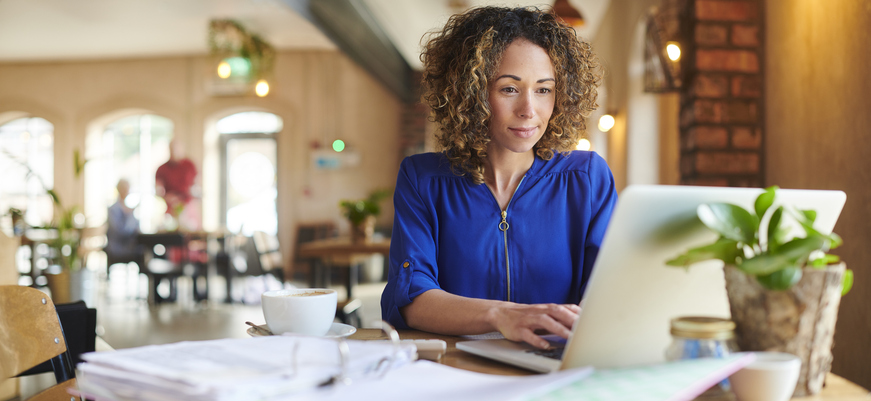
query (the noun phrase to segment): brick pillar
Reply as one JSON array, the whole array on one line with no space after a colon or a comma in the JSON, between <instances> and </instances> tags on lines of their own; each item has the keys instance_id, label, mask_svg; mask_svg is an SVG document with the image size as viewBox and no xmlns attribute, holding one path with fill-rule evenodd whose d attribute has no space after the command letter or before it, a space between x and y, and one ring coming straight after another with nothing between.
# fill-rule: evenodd
<instances>
[{"instance_id":1,"label":"brick pillar","mask_svg":"<svg viewBox=\"0 0 871 401\"><path fill-rule=\"evenodd\" d=\"M426 123L429 113L429 106L419 102L407 103L403 105L400 138L400 151L403 158L411 155L424 152L425 148L425 141Z\"/></svg>"},{"instance_id":2,"label":"brick pillar","mask_svg":"<svg viewBox=\"0 0 871 401\"><path fill-rule=\"evenodd\" d=\"M685 27L685 35L691 42L686 46L682 67L685 72L685 83L681 90L680 130L681 144L680 166L681 184L726 186L761 186L763 182L763 89L762 62L763 58L762 37L762 0L689 0L687 6L689 11L681 22Z\"/></svg>"},{"instance_id":3,"label":"brick pillar","mask_svg":"<svg viewBox=\"0 0 871 401\"><path fill-rule=\"evenodd\" d=\"M400 127L400 160L405 157L425 151L426 131L426 125L429 114L429 107L419 100L407 102L403 105ZM415 71L411 79L416 93L419 92L419 88L421 79L421 72Z\"/></svg>"}]
</instances>

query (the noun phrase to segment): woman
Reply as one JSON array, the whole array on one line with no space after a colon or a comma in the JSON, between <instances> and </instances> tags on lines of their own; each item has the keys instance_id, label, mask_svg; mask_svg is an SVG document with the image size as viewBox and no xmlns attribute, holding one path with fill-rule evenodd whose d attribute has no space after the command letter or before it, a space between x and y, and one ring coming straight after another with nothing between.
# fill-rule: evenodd
<instances>
[{"instance_id":1,"label":"woman","mask_svg":"<svg viewBox=\"0 0 871 401\"><path fill-rule=\"evenodd\" d=\"M580 311L578 305L616 200L613 178L605 162L593 152L572 152L585 129L585 119L595 107L598 66L587 43L579 41L571 28L537 9L484 7L451 17L443 31L434 35L423 52L425 97L441 130L438 140L444 151L407 157L401 165L394 197L395 217L390 256L390 274L382 298L382 317L395 326L446 334L476 334L499 331L507 338L545 348L549 343L534 333L539 330L567 337Z\"/></svg>"}]
</instances>

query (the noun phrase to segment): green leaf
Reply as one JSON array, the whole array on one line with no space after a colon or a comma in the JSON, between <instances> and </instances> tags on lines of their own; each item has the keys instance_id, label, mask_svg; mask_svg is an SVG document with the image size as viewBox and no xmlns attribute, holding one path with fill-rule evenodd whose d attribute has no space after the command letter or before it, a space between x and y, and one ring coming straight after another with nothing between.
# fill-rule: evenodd
<instances>
[{"instance_id":1,"label":"green leaf","mask_svg":"<svg viewBox=\"0 0 871 401\"><path fill-rule=\"evenodd\" d=\"M792 266L803 265L812 252L820 249L823 244L823 239L819 237L804 238L794 239L781 246L778 253L765 253L746 260L736 266L741 270L748 274L755 275L767 275Z\"/></svg>"},{"instance_id":2,"label":"green leaf","mask_svg":"<svg viewBox=\"0 0 871 401\"><path fill-rule=\"evenodd\" d=\"M767 275L794 265L794 261L784 255L776 254L761 254L749 259L744 260L742 263L736 265L740 270L750 275Z\"/></svg>"},{"instance_id":3,"label":"green leaf","mask_svg":"<svg viewBox=\"0 0 871 401\"><path fill-rule=\"evenodd\" d=\"M802 268L795 266L791 266L767 275L761 275L756 277L758 282L764 287L771 290L785 290L790 288L800 280L802 276Z\"/></svg>"},{"instance_id":4,"label":"green leaf","mask_svg":"<svg viewBox=\"0 0 871 401\"><path fill-rule=\"evenodd\" d=\"M807 221L811 224L815 221L817 214L815 210L800 210L800 211Z\"/></svg>"},{"instance_id":5,"label":"green leaf","mask_svg":"<svg viewBox=\"0 0 871 401\"><path fill-rule=\"evenodd\" d=\"M758 218L761 220L765 213L770 207L773 203L775 198L775 192L778 187L776 186L771 186L758 196L754 204L755 211Z\"/></svg>"},{"instance_id":6,"label":"green leaf","mask_svg":"<svg viewBox=\"0 0 871 401\"><path fill-rule=\"evenodd\" d=\"M782 245L779 250L779 254L796 262L799 264L804 264L811 253L818 250L822 250L826 243L825 238L817 236L813 236L805 238L796 238Z\"/></svg>"},{"instance_id":7,"label":"green leaf","mask_svg":"<svg viewBox=\"0 0 871 401\"><path fill-rule=\"evenodd\" d=\"M53 189L46 189L47 194L50 196L53 202L56 206L61 206L61 202L58 195L57 194Z\"/></svg>"},{"instance_id":8,"label":"green leaf","mask_svg":"<svg viewBox=\"0 0 871 401\"><path fill-rule=\"evenodd\" d=\"M707 260L718 259L731 264L735 264L737 257L741 255L741 249L737 241L732 240L720 237L715 243L690 249L686 253L666 262L667 266L686 267L692 264Z\"/></svg>"},{"instance_id":9,"label":"green leaf","mask_svg":"<svg viewBox=\"0 0 871 401\"><path fill-rule=\"evenodd\" d=\"M782 243L784 242L786 234L786 230L781 229L780 224L782 220L783 211L783 207L779 206L772 214L769 220L767 231L768 252L775 253Z\"/></svg>"},{"instance_id":10,"label":"green leaf","mask_svg":"<svg viewBox=\"0 0 871 401\"><path fill-rule=\"evenodd\" d=\"M810 262L811 266L815 268L824 268L828 265L840 262L840 259L837 255L825 254L823 256L815 259Z\"/></svg>"},{"instance_id":11,"label":"green leaf","mask_svg":"<svg viewBox=\"0 0 871 401\"><path fill-rule=\"evenodd\" d=\"M841 295L843 296L847 294L851 289L853 285L854 278L852 270L846 269L843 280L842 291Z\"/></svg>"},{"instance_id":12,"label":"green leaf","mask_svg":"<svg viewBox=\"0 0 871 401\"><path fill-rule=\"evenodd\" d=\"M757 232L759 225L759 219L746 210L736 205L724 203L712 203L710 204L702 204L697 209L697 214L701 221L708 227L724 237L747 244L757 244Z\"/></svg>"},{"instance_id":13,"label":"green leaf","mask_svg":"<svg viewBox=\"0 0 871 401\"><path fill-rule=\"evenodd\" d=\"M828 236L831 241L829 245L829 249L834 249L842 245L843 241L841 237L835 233L832 233Z\"/></svg>"}]
</instances>

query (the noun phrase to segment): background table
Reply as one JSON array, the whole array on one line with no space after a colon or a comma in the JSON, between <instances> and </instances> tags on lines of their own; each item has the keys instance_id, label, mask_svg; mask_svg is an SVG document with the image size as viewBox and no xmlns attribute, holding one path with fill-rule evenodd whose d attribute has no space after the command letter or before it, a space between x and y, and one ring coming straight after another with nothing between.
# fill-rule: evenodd
<instances>
[{"instance_id":1,"label":"background table","mask_svg":"<svg viewBox=\"0 0 871 401\"><path fill-rule=\"evenodd\" d=\"M444 340L447 344L447 350L440 363L457 368L483 373L505 375L531 375L537 373L467 353L457 349L455 345L457 341L463 341L463 338L456 336L442 335L412 330L398 330L401 339L437 339ZM871 392L837 375L829 373L826 379L826 384L822 392L814 396L793 398L794 401L871 401ZM356 333L350 336L349 339L364 340L381 340L387 338L380 329L358 329ZM704 401L714 401L709 398Z\"/></svg>"},{"instance_id":2,"label":"background table","mask_svg":"<svg viewBox=\"0 0 871 401\"><path fill-rule=\"evenodd\" d=\"M312 271L309 277L309 285L313 288L325 287L329 285L329 276L333 258L350 258L355 255L363 255L380 254L388 256L390 247L390 240L386 239L367 242L353 243L349 237L338 237L301 243L297 253L298 257L311 260ZM358 265L351 262L348 266L348 278L346 282L347 294L347 299L352 299L353 287L357 284L358 272Z\"/></svg>"},{"instance_id":3,"label":"background table","mask_svg":"<svg viewBox=\"0 0 871 401\"><path fill-rule=\"evenodd\" d=\"M142 261L141 272L147 274L149 281L149 303L155 304L167 301L174 302L176 298L176 278L189 273L192 280L192 289L194 301L208 301L208 274L207 257L199 255L206 252L206 242L211 234L204 231L173 231L175 232L141 233L137 235L137 243L142 246L144 254ZM169 280L170 294L165 298L159 295L157 288L161 280ZM156 246L162 246L162 258L156 258L153 251ZM152 259L165 259L164 263L152 263ZM177 252L177 260L172 260L170 252ZM203 246L194 248L190 245L195 242L199 242ZM191 265L190 271L184 268ZM203 278L201 285L199 279ZM196 255L195 259L190 257Z\"/></svg>"}]
</instances>

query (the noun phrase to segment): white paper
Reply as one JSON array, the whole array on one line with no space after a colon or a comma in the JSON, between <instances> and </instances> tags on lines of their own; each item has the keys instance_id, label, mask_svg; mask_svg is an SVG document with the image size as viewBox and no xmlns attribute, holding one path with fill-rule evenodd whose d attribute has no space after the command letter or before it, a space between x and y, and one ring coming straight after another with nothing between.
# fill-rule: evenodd
<instances>
[{"instance_id":1,"label":"white paper","mask_svg":"<svg viewBox=\"0 0 871 401\"><path fill-rule=\"evenodd\" d=\"M100 398L119 400L260 400L283 396L324 383L343 372L337 340L308 337L286 336L268 336L255 338L189 342L126 349L111 353L91 353L83 355L84 363L79 365L79 386L82 391ZM401 345L397 349L390 343L347 340L349 358L344 374L352 379L369 376L380 369L396 368L409 362L416 351L413 345ZM391 367L387 362L395 352L396 356Z\"/></svg>"},{"instance_id":2,"label":"white paper","mask_svg":"<svg viewBox=\"0 0 871 401\"><path fill-rule=\"evenodd\" d=\"M390 372L383 379L357 381L345 386L336 386L283 398L282 401L346 401L350 399L363 400L464 401L493 400L513 400L553 389L581 379L591 374L592 368L581 368L540 375L526 376L509 376L478 373L459 369L427 361L419 361Z\"/></svg>"}]
</instances>

